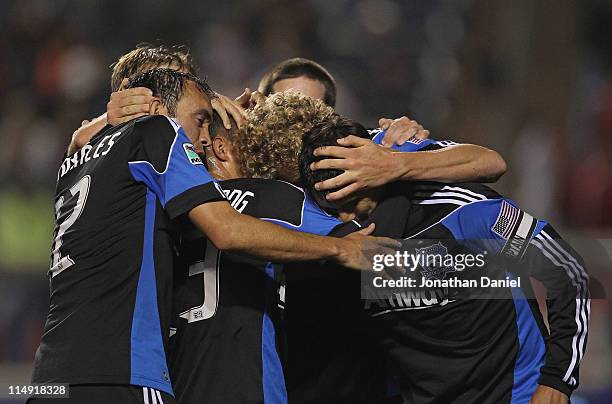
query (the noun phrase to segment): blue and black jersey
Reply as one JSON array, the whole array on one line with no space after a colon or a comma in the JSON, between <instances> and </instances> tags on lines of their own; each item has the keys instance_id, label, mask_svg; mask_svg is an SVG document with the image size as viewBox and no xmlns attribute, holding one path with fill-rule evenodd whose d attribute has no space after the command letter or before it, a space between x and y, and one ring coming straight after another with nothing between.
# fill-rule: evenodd
<instances>
[{"instance_id":1,"label":"blue and black jersey","mask_svg":"<svg viewBox=\"0 0 612 404\"><path fill-rule=\"evenodd\" d=\"M166 351L172 303L172 272L176 261L175 244L176 237L172 220L181 217L200 204L225 199L195 152L183 130L171 119L161 116L135 119L119 127L107 127L93 137L90 143L64 160L59 170L55 201L56 221L50 271L50 307L42 339L36 355L33 382L42 383L56 382L75 384L115 384L145 386L172 394Z\"/></svg>"},{"instance_id":2,"label":"blue and black jersey","mask_svg":"<svg viewBox=\"0 0 612 404\"><path fill-rule=\"evenodd\" d=\"M487 276L494 279L513 278L522 280L520 287L496 289L494 296L465 294L466 289L443 287L409 288L381 296L375 294L365 301L367 310L374 320L378 337L399 373L402 391L408 402L429 403L471 402L488 403L527 403L538 384L550 386L568 395L577 387L579 363L584 353L588 328L589 308L588 276L581 258L547 222L535 218L518 208L514 202L479 184L463 184L415 183L412 190L403 196L390 197L380 204L369 219L377 223L375 234L405 239L404 249L414 251L432 251L442 256L451 255L482 254L487 257L485 267L460 271L454 264L420 265L422 277L467 279ZM529 281L530 276L540 281L547 290L547 300L549 332L544 324Z\"/></svg>"},{"instance_id":3,"label":"blue and black jersey","mask_svg":"<svg viewBox=\"0 0 612 404\"><path fill-rule=\"evenodd\" d=\"M178 402L187 404L204 402L235 403L284 403L288 401L281 357L285 350L280 315L284 292L279 267L269 263L218 251L203 235L195 230L181 238L180 255L183 262L182 270L176 273L173 323L175 327L172 331L171 343L170 370ZM307 197L303 190L286 182L266 179L236 179L219 182L232 206L241 213L267 220L292 230L321 235L325 235L342 222L323 211Z\"/></svg>"}]
</instances>

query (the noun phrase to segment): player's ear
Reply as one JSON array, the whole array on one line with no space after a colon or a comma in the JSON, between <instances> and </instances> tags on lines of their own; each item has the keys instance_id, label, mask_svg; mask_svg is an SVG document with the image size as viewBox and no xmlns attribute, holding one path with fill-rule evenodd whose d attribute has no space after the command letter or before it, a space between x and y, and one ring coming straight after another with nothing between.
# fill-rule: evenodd
<instances>
[{"instance_id":1,"label":"player's ear","mask_svg":"<svg viewBox=\"0 0 612 404\"><path fill-rule=\"evenodd\" d=\"M217 159L224 162L229 159L228 150L228 146L225 141L222 137L216 136L212 141L212 148L215 155Z\"/></svg>"},{"instance_id":2,"label":"player's ear","mask_svg":"<svg viewBox=\"0 0 612 404\"><path fill-rule=\"evenodd\" d=\"M149 115L166 115L167 113L167 109L162 104L160 99L156 97L153 97L149 104Z\"/></svg>"}]
</instances>

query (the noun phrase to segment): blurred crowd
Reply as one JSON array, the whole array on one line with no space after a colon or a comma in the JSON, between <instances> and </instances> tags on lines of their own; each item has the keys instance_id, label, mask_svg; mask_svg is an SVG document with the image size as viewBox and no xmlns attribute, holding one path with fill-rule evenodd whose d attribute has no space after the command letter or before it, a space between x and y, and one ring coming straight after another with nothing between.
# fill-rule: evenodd
<instances>
[{"instance_id":1,"label":"blurred crowd","mask_svg":"<svg viewBox=\"0 0 612 404\"><path fill-rule=\"evenodd\" d=\"M338 81L338 110L373 128L379 118L407 115L423 124L436 137L478 143L497 149L509 161L509 172L499 186L524 206L569 228L587 229L603 235L612 228L612 41L612 2L593 0L581 2L569 10L574 38L566 43L565 63L572 66L557 84L569 88L557 101L568 108L558 114L524 104L519 91L511 92L514 83L538 82L510 61L522 57L544 60L555 55L528 51L538 43L531 29L539 25L566 30L566 21L531 19L532 1L438 0L318 0L302 1L264 0L253 2L225 1L71 0L0 1L0 276L0 297L11 305L0 304L0 361L30 361L46 311L46 269L53 222L53 197L57 168L71 136L82 121L104 113L110 90L110 64L140 42L189 45L202 76L206 76L215 90L234 98L247 87L255 88L264 71L288 57L310 57L328 68ZM495 122L480 105L503 105L502 101L516 106L512 118ZM508 13L524 22L505 31L486 19ZM469 125L454 125L458 115L482 122L493 120L487 130ZM537 72L543 76L554 75L553 70Z\"/></svg>"}]
</instances>

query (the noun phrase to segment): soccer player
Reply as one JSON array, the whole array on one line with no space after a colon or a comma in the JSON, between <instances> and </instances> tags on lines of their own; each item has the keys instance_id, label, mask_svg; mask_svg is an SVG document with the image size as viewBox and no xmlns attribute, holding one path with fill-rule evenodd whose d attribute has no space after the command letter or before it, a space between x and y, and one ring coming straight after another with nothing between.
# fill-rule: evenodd
<instances>
[{"instance_id":1,"label":"soccer player","mask_svg":"<svg viewBox=\"0 0 612 404\"><path fill-rule=\"evenodd\" d=\"M176 326L172 331L169 364L178 403L220 402L225 403L286 403L287 397L282 361L283 345L283 329L281 325L279 307L284 303L276 290L283 287L278 266L262 261L246 259L234 254L220 252L199 232L185 232L180 249L180 256L184 266L175 275L173 322ZM217 121L216 129L211 132L212 141L206 148L206 161L210 174L220 180L219 184L234 208L242 213L261 218L297 231L325 235L342 222L325 213L305 195L303 190L287 182L260 178L244 178L235 141L244 134L234 126L228 131Z\"/></svg>"},{"instance_id":2,"label":"soccer player","mask_svg":"<svg viewBox=\"0 0 612 404\"><path fill-rule=\"evenodd\" d=\"M56 219L50 276L50 307L46 325L36 356L32 381L36 383L70 383L70 403L127 403L174 402L171 380L166 361L171 305L172 272L175 259L176 221L189 219L219 250L245 254L276 262L291 260L332 259L354 269L367 269L372 266L364 252L392 247L397 244L394 240L368 237L361 233L342 238L321 237L295 232L241 214L232 208L205 168L193 145L212 116L211 100L215 95L205 82L191 74L169 69L154 69L133 79L132 84L152 83L154 99L148 112L154 116L137 119L117 127L104 129L79 151L65 158L59 170L56 194ZM31 402L46 402L34 397Z\"/></svg>"},{"instance_id":3,"label":"soccer player","mask_svg":"<svg viewBox=\"0 0 612 404\"><path fill-rule=\"evenodd\" d=\"M82 126L74 132L68 148L68 154L72 154L88 143L92 137L107 125L117 125L149 114L149 107L153 96L150 90L144 87L124 89L128 78L154 68L167 68L187 73L195 74L197 70L193 63L192 58L187 48L183 46L170 46L160 45L156 46L146 43L142 43L129 52L123 55L112 65L111 86L112 93L107 107L108 111L100 116L89 121L83 121ZM225 96L217 94L215 98L211 100L213 110L220 115L226 128L230 127L229 115L241 125L243 121L242 112L239 107Z\"/></svg>"},{"instance_id":4,"label":"soccer player","mask_svg":"<svg viewBox=\"0 0 612 404\"><path fill-rule=\"evenodd\" d=\"M479 184L415 183L412 190L405 187L375 187L329 202L328 192L314 185L337 177L342 171L335 168L321 168L318 161L332 149L336 156L341 154L339 143L354 146L370 144L369 133L357 122L335 116L305 134L300 160L300 169L305 188L320 204L345 221L355 218L376 220L378 234L405 239L405 250L434 251L439 255L487 254L497 257L475 274L473 268L462 270L452 265L421 265L419 269L426 279L467 279L491 274L501 268L497 276L502 279L508 274L523 280L519 287L500 289L493 299L474 298L451 288L404 288L366 300L366 307L385 350L399 371L402 393L409 403L565 403L578 384L578 369L586 344L590 306L589 281L582 259L546 221L536 219L516 206L514 202ZM540 280L547 289L548 331L535 300L529 281L530 276ZM359 228L349 222L346 229ZM368 160L379 157L369 152ZM338 141L349 136L344 143Z\"/></svg>"}]
</instances>

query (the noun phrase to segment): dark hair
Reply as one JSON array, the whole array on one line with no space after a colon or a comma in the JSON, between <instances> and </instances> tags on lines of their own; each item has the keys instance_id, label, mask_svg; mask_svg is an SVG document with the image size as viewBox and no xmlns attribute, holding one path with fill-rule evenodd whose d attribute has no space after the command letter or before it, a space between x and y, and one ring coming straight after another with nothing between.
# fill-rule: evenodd
<instances>
[{"instance_id":1,"label":"dark hair","mask_svg":"<svg viewBox=\"0 0 612 404\"><path fill-rule=\"evenodd\" d=\"M333 146L337 145L337 140L345 137L349 135L353 135L367 139L372 139L365 127L356 121L336 115L334 115L325 121L314 126L311 130L304 134L302 141L302 149L299 156L299 166L302 183L302 185L309 195L324 209L336 209L325 198L326 194L335 190L323 191L318 191L313 187L317 183L335 177L343 173L343 170L331 169L311 170L310 165L315 162L323 159L327 157L318 157L313 155L314 149L324 146Z\"/></svg>"},{"instance_id":2,"label":"dark hair","mask_svg":"<svg viewBox=\"0 0 612 404\"><path fill-rule=\"evenodd\" d=\"M217 111L213 111L213 117L209 127L209 132L212 139L216 136L222 136L233 145L235 145L237 139L240 135L240 131L236 122L232 116L228 115L231 125L232 125L230 129L226 129L222 120L220 116Z\"/></svg>"},{"instance_id":3,"label":"dark hair","mask_svg":"<svg viewBox=\"0 0 612 404\"><path fill-rule=\"evenodd\" d=\"M119 90L122 80L151 69L156 68L171 68L173 67L177 70L193 74L197 73L194 64L193 66L192 58L187 47L183 46L171 46L161 45L155 46L148 43L141 43L133 50L121 56L116 62L112 64L111 87L112 91Z\"/></svg>"},{"instance_id":4,"label":"dark hair","mask_svg":"<svg viewBox=\"0 0 612 404\"><path fill-rule=\"evenodd\" d=\"M325 88L324 102L329 106L335 107L336 99L336 82L332 75L321 65L311 60L302 58L293 58L284 61L272 68L269 72L264 75L259 84L258 88L261 93L267 96L273 92L273 87L276 82L286 79L300 77L304 76L322 83Z\"/></svg>"},{"instance_id":5,"label":"dark hair","mask_svg":"<svg viewBox=\"0 0 612 404\"><path fill-rule=\"evenodd\" d=\"M140 87L145 87L151 90L154 96L160 98L163 105L167 108L170 115L175 116L178 103L182 96L188 81L194 82L203 93L210 98L215 98L215 94L206 81L190 73L183 73L173 69L153 69L139 74L134 77L130 78L127 88Z\"/></svg>"}]
</instances>

